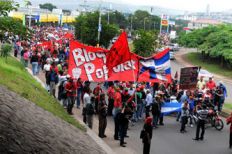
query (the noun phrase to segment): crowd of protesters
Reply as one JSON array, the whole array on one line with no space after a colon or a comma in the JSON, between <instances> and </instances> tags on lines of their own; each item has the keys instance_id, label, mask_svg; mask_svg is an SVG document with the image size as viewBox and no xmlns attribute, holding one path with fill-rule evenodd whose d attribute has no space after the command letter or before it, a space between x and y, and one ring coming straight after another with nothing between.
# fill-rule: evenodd
<instances>
[{"instance_id":1,"label":"crowd of protesters","mask_svg":"<svg viewBox=\"0 0 232 154\"><path fill-rule=\"evenodd\" d=\"M87 124L89 128L93 128L93 119L94 115L97 115L99 120L99 137L103 138L107 137L105 133L107 125L107 116L112 116L115 124L114 135L114 140L119 140L120 146L125 147L126 145L125 138L130 136L127 135L128 127L134 125L140 121L145 121L142 138L144 146L144 153L149 153L150 146L152 135L152 129L164 125L164 116L161 111L161 107L163 103L170 102L182 103L182 109L177 115L177 121L181 121L180 132L185 134L186 130L186 124L188 123L189 115L196 113L202 114L202 124L204 120L203 110L212 107L220 112L221 112L227 93L226 88L223 82L215 83L212 78L200 77L198 82L195 88L190 90L185 90L179 89L178 81L178 77L172 80L172 83L148 83L120 82L116 81L103 83L91 83L87 81L82 81L82 78L76 79L72 78L67 72L68 68L69 44L69 39L65 38L60 39L59 42L54 41L52 49L46 49L42 46L37 45L42 41L55 39L65 34L62 30L52 27L48 27L44 28L34 27L35 34L29 41L25 41L18 39L14 39L14 54L16 58L19 54L23 65L27 67L31 64L33 75L38 75L42 70L46 80L47 91L54 97L61 101L62 104L69 114L73 114L73 109L74 105L77 109L82 109L83 121ZM201 139L203 140L204 134L204 129L200 138L199 135L200 124L198 129L198 125L197 127L196 140ZM53 37L49 36L50 33L54 34ZM192 119L190 119L190 125L192 126ZM231 140L230 148L232 144L232 138ZM227 123L231 123L230 119Z\"/></svg>"}]
</instances>

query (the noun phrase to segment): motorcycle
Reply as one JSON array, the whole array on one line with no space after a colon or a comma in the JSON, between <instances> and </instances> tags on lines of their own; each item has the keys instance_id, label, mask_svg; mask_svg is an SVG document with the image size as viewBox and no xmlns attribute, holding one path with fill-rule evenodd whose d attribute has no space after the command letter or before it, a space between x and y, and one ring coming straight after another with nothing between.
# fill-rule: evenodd
<instances>
[{"instance_id":1,"label":"motorcycle","mask_svg":"<svg viewBox=\"0 0 232 154\"><path fill-rule=\"evenodd\" d=\"M218 111L214 109L209 109L209 114L207 120L207 124L211 124L211 126L217 128L215 129L219 131L222 130L224 128L224 124L222 120L219 116Z\"/></svg>"}]
</instances>

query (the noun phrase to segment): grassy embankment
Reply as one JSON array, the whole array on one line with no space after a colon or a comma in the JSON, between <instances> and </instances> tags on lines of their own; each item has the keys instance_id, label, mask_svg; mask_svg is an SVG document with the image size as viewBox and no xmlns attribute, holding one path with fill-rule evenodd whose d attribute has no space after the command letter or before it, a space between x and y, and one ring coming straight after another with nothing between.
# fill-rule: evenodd
<instances>
[{"instance_id":1,"label":"grassy embankment","mask_svg":"<svg viewBox=\"0 0 232 154\"><path fill-rule=\"evenodd\" d=\"M201 66L202 68L207 70L212 73L220 75L231 78L232 76L232 70L231 70L224 68L220 67L220 65L219 64L212 61L213 62L206 61L208 62L203 62L201 59L201 54L196 52L192 53L188 53L186 56L187 60L193 64L197 66ZM224 106L225 108L230 109L232 110L232 102L228 103L227 101Z\"/></svg>"},{"instance_id":2,"label":"grassy embankment","mask_svg":"<svg viewBox=\"0 0 232 154\"><path fill-rule=\"evenodd\" d=\"M199 52L195 52L193 53L188 53L186 56L187 60L193 64L197 66L201 66L202 68L207 70L212 73L227 77L231 78L232 76L232 70L224 68L223 68L219 65L220 64L213 61L208 62L210 61L203 62L201 59L201 54Z\"/></svg>"},{"instance_id":3,"label":"grassy embankment","mask_svg":"<svg viewBox=\"0 0 232 154\"><path fill-rule=\"evenodd\" d=\"M6 63L4 58L0 58L0 85L4 85L5 86L11 90L17 93L21 96L27 99L32 102L33 102L40 107L50 112L56 116L84 131L86 130L85 127L78 123L72 116L68 115L64 109L59 103L56 99L52 98L47 92L26 70L20 62L19 62L15 59L11 57L9 57Z\"/></svg>"}]
</instances>

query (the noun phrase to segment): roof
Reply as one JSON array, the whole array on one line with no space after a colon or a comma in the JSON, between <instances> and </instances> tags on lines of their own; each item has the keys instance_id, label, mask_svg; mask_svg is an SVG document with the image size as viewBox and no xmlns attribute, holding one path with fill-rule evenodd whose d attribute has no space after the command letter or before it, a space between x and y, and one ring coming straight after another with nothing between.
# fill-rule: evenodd
<instances>
[{"instance_id":1,"label":"roof","mask_svg":"<svg viewBox=\"0 0 232 154\"><path fill-rule=\"evenodd\" d=\"M206 24L217 25L223 23L221 22L216 20L210 19L198 19L194 21L191 22L194 23Z\"/></svg>"}]
</instances>

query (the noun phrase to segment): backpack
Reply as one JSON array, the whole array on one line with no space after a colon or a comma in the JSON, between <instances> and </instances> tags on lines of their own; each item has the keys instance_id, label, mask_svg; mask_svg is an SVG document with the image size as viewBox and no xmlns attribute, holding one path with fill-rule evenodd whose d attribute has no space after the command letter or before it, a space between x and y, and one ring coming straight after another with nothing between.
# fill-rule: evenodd
<instances>
[{"instance_id":1,"label":"backpack","mask_svg":"<svg viewBox=\"0 0 232 154\"><path fill-rule=\"evenodd\" d=\"M92 103L88 103L86 106L86 114L89 115L93 115L94 113L94 107Z\"/></svg>"}]
</instances>

